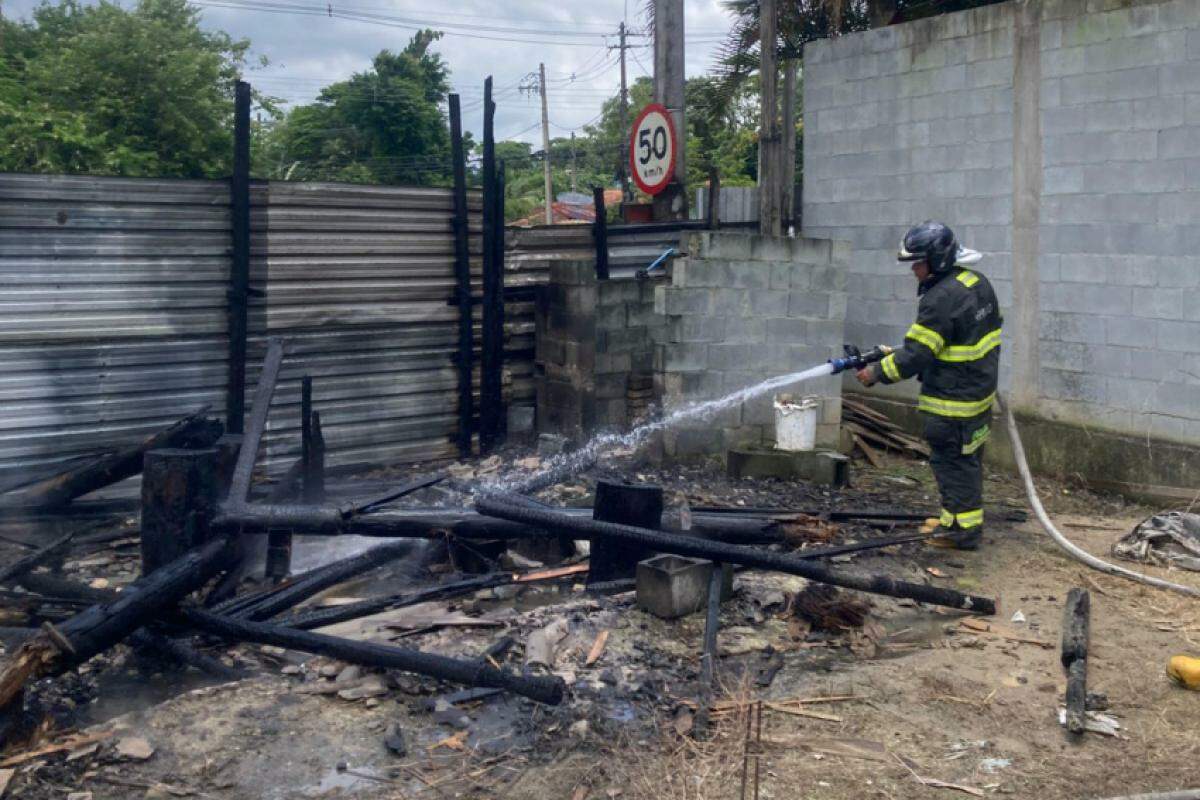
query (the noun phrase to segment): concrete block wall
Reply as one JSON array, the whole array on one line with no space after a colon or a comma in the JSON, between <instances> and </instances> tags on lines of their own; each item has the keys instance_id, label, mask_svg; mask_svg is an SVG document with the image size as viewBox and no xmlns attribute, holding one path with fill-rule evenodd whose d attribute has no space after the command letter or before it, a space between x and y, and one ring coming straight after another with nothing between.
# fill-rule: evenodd
<instances>
[{"instance_id":1,"label":"concrete block wall","mask_svg":"<svg viewBox=\"0 0 1200 800\"><path fill-rule=\"evenodd\" d=\"M821 363L842 352L850 248L845 243L804 239L772 239L740 234L703 232L688 235L682 248L688 255L673 262L671 282L655 288L655 310L665 318L665 340L655 349L655 375L665 410L720 397L767 379ZM663 436L663 455L669 459L683 459L705 454L720 454L733 445L773 443L774 430L773 395L767 394L691 424L668 429ZM787 390L822 397L822 417L818 430L820 444L836 446L841 408L839 379L825 378Z\"/></svg>"},{"instance_id":2,"label":"concrete block wall","mask_svg":"<svg viewBox=\"0 0 1200 800\"><path fill-rule=\"evenodd\" d=\"M654 287L665 279L640 280L628 278L597 281L593 260L552 262L548 284L539 288L536 312L535 380L537 387L537 430L581 438L597 429L629 427L631 409L644 404L631 401L630 388L639 389L632 376L642 376L648 383L653 364L655 343L664 340L666 324L654 311Z\"/></svg>"},{"instance_id":3,"label":"concrete block wall","mask_svg":"<svg viewBox=\"0 0 1200 800\"><path fill-rule=\"evenodd\" d=\"M930 217L947 221L967 245L985 253L980 268L995 284L1006 316L1001 383L1023 410L1051 420L1200 445L1200 274L1200 1L1048 0L1041 3L1005 3L810 44L805 49L805 235L849 240L856 253L848 275L851 297L846 336L863 344L899 342L916 311L915 285L906 267L894 261L895 248L907 225ZM884 390L902 398L916 395L914 381Z\"/></svg>"}]
</instances>

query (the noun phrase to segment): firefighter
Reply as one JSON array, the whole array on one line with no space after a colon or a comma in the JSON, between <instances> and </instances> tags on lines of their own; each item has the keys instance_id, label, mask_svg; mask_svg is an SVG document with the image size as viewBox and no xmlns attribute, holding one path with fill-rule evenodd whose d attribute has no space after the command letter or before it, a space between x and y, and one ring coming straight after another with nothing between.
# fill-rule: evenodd
<instances>
[{"instance_id":1,"label":"firefighter","mask_svg":"<svg viewBox=\"0 0 1200 800\"><path fill-rule=\"evenodd\" d=\"M909 229L902 241L897 260L909 263L918 283L919 306L916 320L907 333L903 345L885 358L858 371L857 377L864 386L895 383L918 376L922 385L917 406L923 419L924 435L931 449L930 463L939 488L942 508L932 544L972 551L978 547L982 532L983 446L989 437L991 410L997 390L1002 319L993 287L981 273L965 267L979 260L979 254L960 247L953 232L944 224L928 221Z\"/></svg>"}]
</instances>

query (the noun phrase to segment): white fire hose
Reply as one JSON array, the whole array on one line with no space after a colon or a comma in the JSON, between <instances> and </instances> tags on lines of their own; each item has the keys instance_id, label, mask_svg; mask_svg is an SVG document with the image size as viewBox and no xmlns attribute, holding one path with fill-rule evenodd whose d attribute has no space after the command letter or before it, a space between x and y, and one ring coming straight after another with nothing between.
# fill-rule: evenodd
<instances>
[{"instance_id":1,"label":"white fire hose","mask_svg":"<svg viewBox=\"0 0 1200 800\"><path fill-rule=\"evenodd\" d=\"M1058 530L1049 517L1038 496L1015 420L1009 403L1005 402L1000 405L1004 413L1015 460L1024 484L1029 502L1042 526L1054 541L1073 558L1100 572L1129 579L1153 587L1170 590L1189 596L1200 597L1200 589L1168 581L1143 574L1104 561L1083 550L1071 542Z\"/></svg>"}]
</instances>

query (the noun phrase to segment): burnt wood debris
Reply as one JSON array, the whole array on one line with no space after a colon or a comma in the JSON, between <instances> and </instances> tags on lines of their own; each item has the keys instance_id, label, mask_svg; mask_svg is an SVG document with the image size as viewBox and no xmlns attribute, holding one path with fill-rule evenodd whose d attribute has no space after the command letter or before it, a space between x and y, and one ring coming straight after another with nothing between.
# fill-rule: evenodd
<instances>
[{"instance_id":1,"label":"burnt wood debris","mask_svg":"<svg viewBox=\"0 0 1200 800\"><path fill-rule=\"evenodd\" d=\"M285 343L270 338L243 431L230 434L201 410L144 439L23 486L11 484L0 498L0 510L18 520L59 513L62 523L84 526L60 533L0 570L0 591L20 609L34 609L43 627L0 627L9 654L0 664L0 723L16 716L30 682L67 671L121 642L228 680L242 673L196 646L218 642L248 642L332 657L355 665L408 671L489 692L506 691L548 704L561 702L566 688L558 676L508 672L493 659L514 642L475 658L457 658L322 633L330 626L426 602L458 598L512 584L585 581L593 592L630 588L637 562L660 552L706 559L717 565L709 589L701 673L706 687L715 682L722 565L800 575L815 583L985 614L996 611L993 599L828 565L823 559L852 552L878 549L925 538L915 530L925 515L887 511L698 507L684 512L666 510L661 487L600 481L594 508L553 508L527 496L537 480L525 482L524 493L502 494L475 487L474 508L391 507L399 499L451 479L447 470L413 475L385 493L375 488L343 503L325 500L324 443L310 377L302 381L301 456L274 487L255 491L253 479L275 387L284 366ZM66 554L87 539L87 519L71 501L142 472L140 539L143 575L121 593L64 578L56 569ZM307 605L317 594L415 554L420 539L444 542L455 552L484 566L483 574L454 576L437 585L321 607ZM590 539L590 557L562 567L521 572L496 568L496 558L508 545L542 541L573 551L572 540ZM332 537L348 534L391 540L299 574L290 574L293 536ZM1068 720L1081 726L1075 695L1082 696L1086 653L1086 599L1085 593L1068 612L1073 638L1064 637L1064 666L1069 669ZM247 542L268 538L266 582L240 592L249 561ZM879 537L837 545L810 534L847 521L880 531ZM0 747L10 727L0 724Z\"/></svg>"}]
</instances>

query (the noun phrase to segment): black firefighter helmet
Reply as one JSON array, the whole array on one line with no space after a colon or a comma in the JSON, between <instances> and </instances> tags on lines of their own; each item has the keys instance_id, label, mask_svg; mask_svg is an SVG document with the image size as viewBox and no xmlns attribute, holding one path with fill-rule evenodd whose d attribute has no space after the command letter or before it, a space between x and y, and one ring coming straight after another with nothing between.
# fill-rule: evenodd
<instances>
[{"instance_id":1,"label":"black firefighter helmet","mask_svg":"<svg viewBox=\"0 0 1200 800\"><path fill-rule=\"evenodd\" d=\"M916 261L925 260L933 274L940 274L953 268L959 255L959 247L954 233L949 227L939 222L926 221L911 228L903 237L897 257L899 261Z\"/></svg>"}]
</instances>

